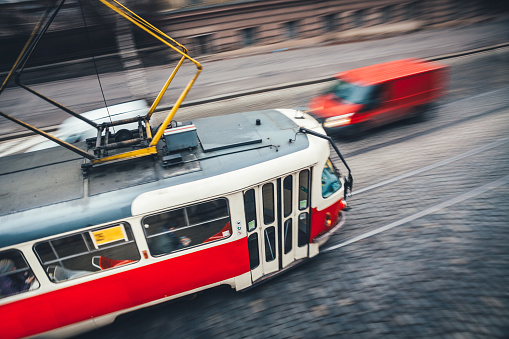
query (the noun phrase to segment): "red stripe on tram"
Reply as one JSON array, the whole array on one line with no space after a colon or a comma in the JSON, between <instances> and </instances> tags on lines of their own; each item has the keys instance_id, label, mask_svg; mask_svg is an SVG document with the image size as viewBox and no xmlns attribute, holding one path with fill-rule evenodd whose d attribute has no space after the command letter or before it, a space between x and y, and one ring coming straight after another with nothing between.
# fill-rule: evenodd
<instances>
[{"instance_id":1,"label":"red stripe on tram","mask_svg":"<svg viewBox=\"0 0 509 339\"><path fill-rule=\"evenodd\" d=\"M238 240L181 256L105 277L100 278L40 295L7 304L0 307L0 319L2 319L2 338L19 338L56 329L68 325L153 301L238 276L249 271L249 263L247 243L246 237Z\"/></svg>"}]
</instances>

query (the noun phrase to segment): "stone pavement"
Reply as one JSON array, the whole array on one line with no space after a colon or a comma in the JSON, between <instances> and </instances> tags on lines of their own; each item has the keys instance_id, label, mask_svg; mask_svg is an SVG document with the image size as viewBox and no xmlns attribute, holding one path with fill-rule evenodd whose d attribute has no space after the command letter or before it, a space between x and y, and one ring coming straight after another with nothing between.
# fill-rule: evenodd
<instances>
[{"instance_id":1,"label":"stone pavement","mask_svg":"<svg viewBox=\"0 0 509 339\"><path fill-rule=\"evenodd\" d=\"M401 123L376 130L363 139L351 142L337 141L341 150L351 154L347 159L355 177L354 192L378 183L441 161L441 165L351 197L346 225L324 245L325 251L307 263L268 282L243 293L237 293L225 286L201 293L194 300L179 300L123 316L111 326L79 337L80 339L101 337L106 338L338 338L509 338L509 180L509 143L507 139L509 128L509 82L507 57L498 53L454 61L450 100L445 100L431 120L418 124ZM382 232L345 246L337 247L352 236L383 228L389 225L398 225ZM499 73L503 76L477 78L477 68L488 74Z\"/></svg>"}]
</instances>

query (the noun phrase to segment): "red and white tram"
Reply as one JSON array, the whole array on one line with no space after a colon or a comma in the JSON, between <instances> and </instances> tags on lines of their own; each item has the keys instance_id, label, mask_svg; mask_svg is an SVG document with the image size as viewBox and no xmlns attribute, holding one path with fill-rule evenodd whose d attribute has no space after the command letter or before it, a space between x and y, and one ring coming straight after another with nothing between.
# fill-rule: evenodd
<instances>
[{"instance_id":1,"label":"red and white tram","mask_svg":"<svg viewBox=\"0 0 509 339\"><path fill-rule=\"evenodd\" d=\"M318 254L321 246L344 222L345 197L352 184L352 175L342 176L329 159L331 144L319 123L309 115L298 110L282 109L250 112L163 125L164 131L154 130L154 138L162 134L150 156L112 156L115 147L100 146L110 152L106 155L95 151L97 158L111 157L113 161L85 163L84 151L74 154L61 147L3 158L0 164L0 313L2 339L37 336L64 337L110 324L118 315L223 284L241 291ZM141 121L139 135L153 132L146 121ZM97 139L110 137L101 125ZM346 163L336 147L332 144L348 170ZM137 148L129 141L127 147Z\"/></svg>"}]
</instances>

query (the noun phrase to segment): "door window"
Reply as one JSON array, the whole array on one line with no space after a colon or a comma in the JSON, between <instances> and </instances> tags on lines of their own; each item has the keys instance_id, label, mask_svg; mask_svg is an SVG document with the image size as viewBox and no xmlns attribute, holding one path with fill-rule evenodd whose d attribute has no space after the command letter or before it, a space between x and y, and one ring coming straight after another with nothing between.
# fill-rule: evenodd
<instances>
[{"instance_id":1,"label":"door window","mask_svg":"<svg viewBox=\"0 0 509 339\"><path fill-rule=\"evenodd\" d=\"M299 210L303 210L307 208L308 207L309 193L309 170L304 170L300 172L299 177Z\"/></svg>"},{"instance_id":2,"label":"door window","mask_svg":"<svg viewBox=\"0 0 509 339\"><path fill-rule=\"evenodd\" d=\"M256 229L257 225L256 208L255 196L255 192L254 189L250 189L244 193L244 204L246 223L248 231L250 232Z\"/></svg>"},{"instance_id":3,"label":"door window","mask_svg":"<svg viewBox=\"0 0 509 339\"><path fill-rule=\"evenodd\" d=\"M289 216L291 214L292 210L292 188L293 180L291 175L286 177L283 181L283 193L284 209L283 207L284 212L284 216L285 218Z\"/></svg>"},{"instance_id":4,"label":"door window","mask_svg":"<svg viewBox=\"0 0 509 339\"><path fill-rule=\"evenodd\" d=\"M275 219L274 204L274 186L272 183L268 183L263 185L262 189L263 205L263 212L264 224L268 225L269 224L273 223Z\"/></svg>"},{"instance_id":5,"label":"door window","mask_svg":"<svg viewBox=\"0 0 509 339\"><path fill-rule=\"evenodd\" d=\"M285 221L284 226L284 252L285 254L289 253L292 249L292 219L290 218Z\"/></svg>"},{"instance_id":6,"label":"door window","mask_svg":"<svg viewBox=\"0 0 509 339\"><path fill-rule=\"evenodd\" d=\"M276 254L275 233L275 228L276 227L273 226L266 228L264 232L265 234L265 251L266 261L268 262L272 261L276 258Z\"/></svg>"},{"instance_id":7,"label":"door window","mask_svg":"<svg viewBox=\"0 0 509 339\"><path fill-rule=\"evenodd\" d=\"M258 267L260 263L259 253L258 240L258 234L256 233L252 233L248 238L248 246L250 265L250 269L252 270Z\"/></svg>"},{"instance_id":8,"label":"door window","mask_svg":"<svg viewBox=\"0 0 509 339\"><path fill-rule=\"evenodd\" d=\"M301 213L299 216L298 227L298 246L301 247L306 245L309 243L309 239L308 214L306 211L305 213Z\"/></svg>"}]
</instances>

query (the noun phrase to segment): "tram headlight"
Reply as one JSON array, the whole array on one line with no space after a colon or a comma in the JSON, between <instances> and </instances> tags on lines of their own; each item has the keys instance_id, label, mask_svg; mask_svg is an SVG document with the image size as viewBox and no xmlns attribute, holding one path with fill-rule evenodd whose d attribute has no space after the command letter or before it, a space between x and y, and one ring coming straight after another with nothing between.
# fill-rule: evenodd
<instances>
[{"instance_id":1,"label":"tram headlight","mask_svg":"<svg viewBox=\"0 0 509 339\"><path fill-rule=\"evenodd\" d=\"M332 221L331 214L327 212L325 216L325 227L327 228L331 226L332 225Z\"/></svg>"},{"instance_id":2,"label":"tram headlight","mask_svg":"<svg viewBox=\"0 0 509 339\"><path fill-rule=\"evenodd\" d=\"M326 128L332 128L346 125L350 124L351 120L351 116L355 113L349 113L347 114L341 115L333 117L328 118L323 122L323 126Z\"/></svg>"}]
</instances>

